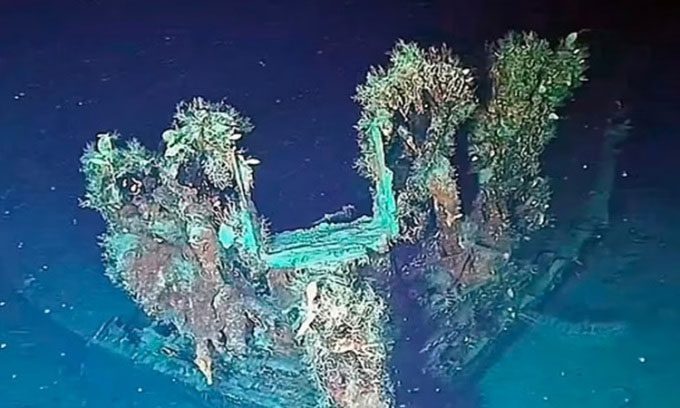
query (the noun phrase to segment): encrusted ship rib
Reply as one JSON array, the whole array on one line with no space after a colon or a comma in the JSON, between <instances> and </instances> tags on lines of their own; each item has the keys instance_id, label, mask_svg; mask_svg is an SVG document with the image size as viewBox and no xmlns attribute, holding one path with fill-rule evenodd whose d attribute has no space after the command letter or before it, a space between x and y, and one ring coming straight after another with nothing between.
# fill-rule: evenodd
<instances>
[{"instance_id":1,"label":"encrusted ship rib","mask_svg":"<svg viewBox=\"0 0 680 408\"><path fill-rule=\"evenodd\" d=\"M524 260L514 253L531 235L549 225L550 184L541 171L540 154L555 135L560 109L584 78L586 51L573 33L554 46L532 34L509 34L493 47L490 75L493 93L487 100L477 96L475 74L446 47L423 49L412 43L399 42L391 53L389 67L372 69L355 97L363 110L357 126L360 152L356 168L372 182L373 214L348 220L349 211L322 219L310 228L271 234L252 200L255 167L261 162L241 149L240 142L252 129L250 121L229 105L197 99L179 106L172 127L163 133L164 151L150 152L134 140L121 147L116 134L104 133L88 146L81 160L88 186L84 204L100 212L108 225L102 240L107 275L134 299L151 321L146 327L116 319L105 324L92 341L194 387L220 406L380 408L394 406L394 392L387 363L395 335L389 326L388 281L394 272L388 255L394 248L407 242L420 250L417 260L406 267L420 276L423 304L436 328L425 350L431 375L449 377L472 373L518 316L537 304L562 278L565 269L597 226L583 225L582 234L573 236L538 262ZM613 158L612 144L603 150L603 176L586 214L604 219ZM458 176L468 170L475 178L478 191L471 193L461 190ZM456 143L469 136L469 151L463 160L457 157ZM464 213L462 202L472 193L472 208Z\"/></svg>"}]
</instances>

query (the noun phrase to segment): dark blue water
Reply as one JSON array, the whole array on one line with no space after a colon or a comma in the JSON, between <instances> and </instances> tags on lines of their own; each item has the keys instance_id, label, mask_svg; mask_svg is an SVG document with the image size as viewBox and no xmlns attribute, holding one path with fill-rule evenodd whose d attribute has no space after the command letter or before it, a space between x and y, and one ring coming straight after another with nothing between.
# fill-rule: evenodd
<instances>
[{"instance_id":1,"label":"dark blue water","mask_svg":"<svg viewBox=\"0 0 680 408\"><path fill-rule=\"evenodd\" d=\"M105 228L97 213L77 207L85 185L77 162L85 144L101 131L115 130L154 149L178 102L199 95L216 101L223 98L253 119L256 129L245 145L264 162L257 171L255 200L261 213L270 219L276 231L306 226L324 214L351 203L364 215L370 211L369 185L351 169L358 152L353 127L359 112L350 99L370 65L385 63L385 54L398 38L421 41L424 45L447 42L471 64L480 63L485 44L511 29L536 31L550 39L582 28L591 29L592 55L590 81L574 114L581 121L568 127L564 136L576 135L601 103L622 100L634 124L633 133L621 152L611 210L611 226L583 260L580 272L545 305L553 319L539 320L511 344L477 385L453 396L415 368L421 323L410 311L407 290L395 296L409 321L402 326L415 334L396 346L398 403L411 407L617 407L671 408L680 406L680 393L674 392L680 379L680 226L677 176L679 91L678 33L673 13L645 3L536 2L522 1L511 5L468 1L299 2L89 1L15 1L0 3L0 408L118 407L207 407L198 392L86 343L102 323L114 316L136 317L136 306L104 277L96 238ZM569 174L588 177L579 158L573 158Z\"/></svg>"}]
</instances>

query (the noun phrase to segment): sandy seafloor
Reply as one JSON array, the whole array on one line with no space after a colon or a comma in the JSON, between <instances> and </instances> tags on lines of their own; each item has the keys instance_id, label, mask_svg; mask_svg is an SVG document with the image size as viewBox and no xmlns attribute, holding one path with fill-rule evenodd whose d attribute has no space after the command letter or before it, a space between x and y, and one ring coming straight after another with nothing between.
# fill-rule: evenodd
<instances>
[{"instance_id":1,"label":"sandy seafloor","mask_svg":"<svg viewBox=\"0 0 680 408\"><path fill-rule=\"evenodd\" d=\"M671 408L680 406L680 393L673 392L680 377L680 278L677 272L679 265L680 217L673 213L672 202L660 191L625 190L625 182L618 181L622 186L613 197L611 227L580 262L576 275L547 303L542 315L512 345L481 381L479 388L481 406L488 408L539 407L616 408L620 407ZM171 379L130 363L99 348L86 345L85 340L109 317L117 315L129 316L137 312L123 293L113 289L102 274L95 242L89 228L80 226L68 211L59 214L49 213L51 191L35 199L34 212L21 212L21 203L9 205L17 210L2 222L14 231L12 243L4 234L0 235L6 256L1 259L4 270L22 270L22 274L5 276L0 297L0 406L10 408L57 407L205 407L199 397ZM412 395L411 400L423 408L429 405ZM22 231L29 223L34 227Z\"/></svg>"},{"instance_id":2,"label":"sandy seafloor","mask_svg":"<svg viewBox=\"0 0 680 408\"><path fill-rule=\"evenodd\" d=\"M680 220L671 201L659 190L624 190L614 196L612 228L603 235L601 243L584 259L578 274L546 305L545 316L550 317L536 323L512 345L498 363L493 366L482 381L483 406L489 408L544 407L567 408L616 408L625 407L648 408L667 408L680 407L680 394L677 387L680 376L680 269Z\"/></svg>"}]
</instances>

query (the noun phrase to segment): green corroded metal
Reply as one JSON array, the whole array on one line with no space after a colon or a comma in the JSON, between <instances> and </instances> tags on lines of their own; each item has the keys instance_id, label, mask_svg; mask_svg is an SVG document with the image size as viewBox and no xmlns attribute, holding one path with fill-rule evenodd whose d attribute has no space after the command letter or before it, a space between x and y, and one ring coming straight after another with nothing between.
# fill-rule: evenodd
<instances>
[{"instance_id":1,"label":"green corroded metal","mask_svg":"<svg viewBox=\"0 0 680 408\"><path fill-rule=\"evenodd\" d=\"M372 222L377 229L385 232L387 240L393 240L398 236L399 230L398 213L393 184L393 172L387 166L385 162L385 155L381 132L381 125L376 119L369 128L370 144L375 148L375 156L376 166L379 170L379 176L374 197L373 211L374 213Z\"/></svg>"},{"instance_id":2,"label":"green corroded metal","mask_svg":"<svg viewBox=\"0 0 680 408\"><path fill-rule=\"evenodd\" d=\"M390 243L396 238L399 232L396 203L392 186L392 171L386 167L379 125L375 124L370 128L371 142L375 150L375 165L379 170L380 176L376 182L373 206L373 214L370 218L365 216L348 223L333 223L323 222L311 228L282 232L274 235L271 244L263 257L268 267L277 269L340 268L357 261L367 259L370 254L387 252ZM222 244L229 246L229 236Z\"/></svg>"},{"instance_id":3,"label":"green corroded metal","mask_svg":"<svg viewBox=\"0 0 680 408\"><path fill-rule=\"evenodd\" d=\"M336 224L322 223L312 228L283 232L275 235L269 252L265 254L265 261L269 267L279 269L317 269L338 268L362 259L367 259L370 252L385 252L388 248L388 236L377 218L362 217L350 223L342 224Z\"/></svg>"}]
</instances>

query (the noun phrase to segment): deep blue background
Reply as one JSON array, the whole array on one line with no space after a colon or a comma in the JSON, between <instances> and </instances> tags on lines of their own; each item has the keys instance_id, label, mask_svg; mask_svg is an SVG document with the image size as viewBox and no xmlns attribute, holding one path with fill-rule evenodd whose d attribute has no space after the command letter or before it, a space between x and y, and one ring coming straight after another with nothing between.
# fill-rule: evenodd
<instances>
[{"instance_id":1,"label":"deep blue background","mask_svg":"<svg viewBox=\"0 0 680 408\"><path fill-rule=\"evenodd\" d=\"M367 183L351 169L358 151L353 127L359 112L351 97L370 65L386 63L386 53L398 38L429 44L448 43L471 64L484 66L485 44L510 30L533 30L551 39L583 28L592 48L591 84L582 91L584 95L606 88L607 96L579 102L580 111L601 111L599 104L620 99L636 127L621 157L621 167L636 169L625 181L627 189L658 189L669 203L677 203L678 114L680 81L677 12L650 2L538 1L297 1L293 2L257 1L230 2L170 1L2 1L0 11L0 300L9 304L0 310L0 344L4 330L30 330L32 338L21 354L33 372L55 368L96 378L80 399L92 401L106 389L100 375L103 356L83 357L83 361L68 359L59 367L59 357L65 348L74 347L73 354L83 353L74 330L87 337L107 315L133 313L131 305L102 278L96 237L105 227L97 214L77 207L84 186L78 160L85 144L101 131L118 130L124 138L136 137L151 149L158 145L161 131L169 125L176 103L197 95L216 100L224 99L252 119L257 129L245 141L252 154L263 160L256 174L255 202L277 231L301 227L349 202L365 214L371 209ZM161 391L165 387L149 377L108 373L133 395L139 382ZM27 301L16 293L29 279L42 282L42 292L54 298ZM73 307L73 317L53 311ZM0 376L0 390L14 383ZM134 401L151 407L156 399ZM37 380L26 386L28 390L38 390ZM73 406L55 399L51 406ZM36 397L33 407L48 406ZM124 398L120 406L133 404Z\"/></svg>"},{"instance_id":2,"label":"deep blue background","mask_svg":"<svg viewBox=\"0 0 680 408\"><path fill-rule=\"evenodd\" d=\"M118 130L124 137L137 137L150 147L157 145L160 132L169 124L176 102L198 95L217 100L224 98L253 119L257 129L246 144L267 163L257 172L257 203L278 230L302 226L342 203L363 203L362 210L368 211L367 184L350 169L357 152L353 125L359 113L350 98L370 65L384 63L386 53L398 38L420 41L425 44L447 42L474 64L483 61L484 45L511 29L535 31L552 38L583 28L592 30L593 64L591 79L621 77L619 92L627 106L632 106L634 123L645 132L671 128L680 85L676 71L678 38L672 10L655 8L653 3L565 1L561 2L423 1L358 1L232 2L156 1L65 1L51 2L25 1L0 7L0 119L2 123L2 186L40 191L57 184L75 195L81 194L77 160L84 143L101 130ZM660 143L640 135L640 158L651 157Z\"/></svg>"}]
</instances>

